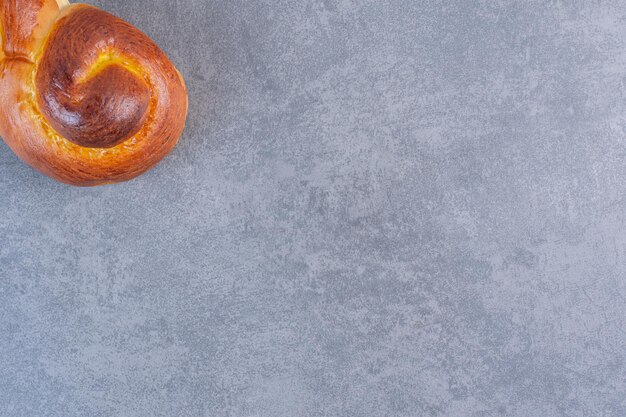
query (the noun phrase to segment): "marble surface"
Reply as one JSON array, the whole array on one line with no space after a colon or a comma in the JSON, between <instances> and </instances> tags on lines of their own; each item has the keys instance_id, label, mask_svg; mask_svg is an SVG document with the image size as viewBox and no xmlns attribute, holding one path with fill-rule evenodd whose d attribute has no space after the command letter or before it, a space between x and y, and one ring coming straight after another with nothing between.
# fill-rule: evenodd
<instances>
[{"instance_id":1,"label":"marble surface","mask_svg":"<svg viewBox=\"0 0 626 417\"><path fill-rule=\"evenodd\" d=\"M83 189L58 184L22 164L2 143L0 153L0 416L148 416L451 416L626 416L626 249L625 218L626 9L621 1L516 1L228 0L100 0L91 2L136 24L161 45L185 76L191 101L187 127L176 151L147 175L122 185Z\"/></svg>"}]
</instances>

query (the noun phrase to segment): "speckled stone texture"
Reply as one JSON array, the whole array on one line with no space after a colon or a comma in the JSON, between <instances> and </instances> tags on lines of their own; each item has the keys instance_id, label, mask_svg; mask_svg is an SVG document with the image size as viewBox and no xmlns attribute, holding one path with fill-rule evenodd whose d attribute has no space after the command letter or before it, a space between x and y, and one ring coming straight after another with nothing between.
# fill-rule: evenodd
<instances>
[{"instance_id":1,"label":"speckled stone texture","mask_svg":"<svg viewBox=\"0 0 626 417\"><path fill-rule=\"evenodd\" d=\"M489 417L626 416L626 199L626 100L626 10L622 1L428 1L321 0L311 1L102 0L91 2L136 24L159 43L185 75L190 95L190 115L179 147L152 172L127 184L80 190L55 183L23 165L3 144L0 152L0 416L16 417L393 416Z\"/></svg>"}]
</instances>

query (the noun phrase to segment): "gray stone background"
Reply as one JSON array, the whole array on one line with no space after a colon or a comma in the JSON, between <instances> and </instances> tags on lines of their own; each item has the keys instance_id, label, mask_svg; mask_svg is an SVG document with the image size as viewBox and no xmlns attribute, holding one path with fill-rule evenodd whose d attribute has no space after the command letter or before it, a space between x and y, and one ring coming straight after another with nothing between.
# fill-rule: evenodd
<instances>
[{"instance_id":1,"label":"gray stone background","mask_svg":"<svg viewBox=\"0 0 626 417\"><path fill-rule=\"evenodd\" d=\"M624 185L626 180L626 9L623 1L538 1L206 0L92 1L137 25L161 45L186 77L191 106L186 130L177 149L152 172L127 184L83 190L57 184L22 164L3 144L0 149L0 416L43 416L622 416L626 415L626 250Z\"/></svg>"}]
</instances>

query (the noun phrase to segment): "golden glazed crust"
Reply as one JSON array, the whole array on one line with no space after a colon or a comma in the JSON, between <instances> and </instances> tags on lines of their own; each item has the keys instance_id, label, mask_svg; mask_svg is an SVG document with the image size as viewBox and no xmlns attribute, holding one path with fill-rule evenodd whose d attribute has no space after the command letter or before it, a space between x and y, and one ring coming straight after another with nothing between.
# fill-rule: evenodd
<instances>
[{"instance_id":1,"label":"golden glazed crust","mask_svg":"<svg viewBox=\"0 0 626 417\"><path fill-rule=\"evenodd\" d=\"M0 134L11 149L21 158L41 172L67 184L86 186L129 180L153 167L175 146L183 129L187 111L187 95L183 79L161 50L144 34L126 22L92 6L77 4L59 8L63 0L1 0L0 20L2 35L2 48L0 55Z\"/></svg>"}]
</instances>

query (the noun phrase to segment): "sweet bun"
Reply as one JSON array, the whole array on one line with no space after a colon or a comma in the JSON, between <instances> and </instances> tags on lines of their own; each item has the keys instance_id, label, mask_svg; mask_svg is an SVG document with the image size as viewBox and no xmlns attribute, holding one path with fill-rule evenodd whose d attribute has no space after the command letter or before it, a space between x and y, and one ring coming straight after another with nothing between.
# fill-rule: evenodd
<instances>
[{"instance_id":1,"label":"sweet bun","mask_svg":"<svg viewBox=\"0 0 626 417\"><path fill-rule=\"evenodd\" d=\"M183 78L157 45L132 25L100 9L84 4L69 4L64 0L1 0L0 19L1 42L0 55L0 136L19 157L39 171L64 183L81 186L90 186L129 180L145 172L165 157L175 146L183 130L187 111L187 95Z\"/></svg>"}]
</instances>

